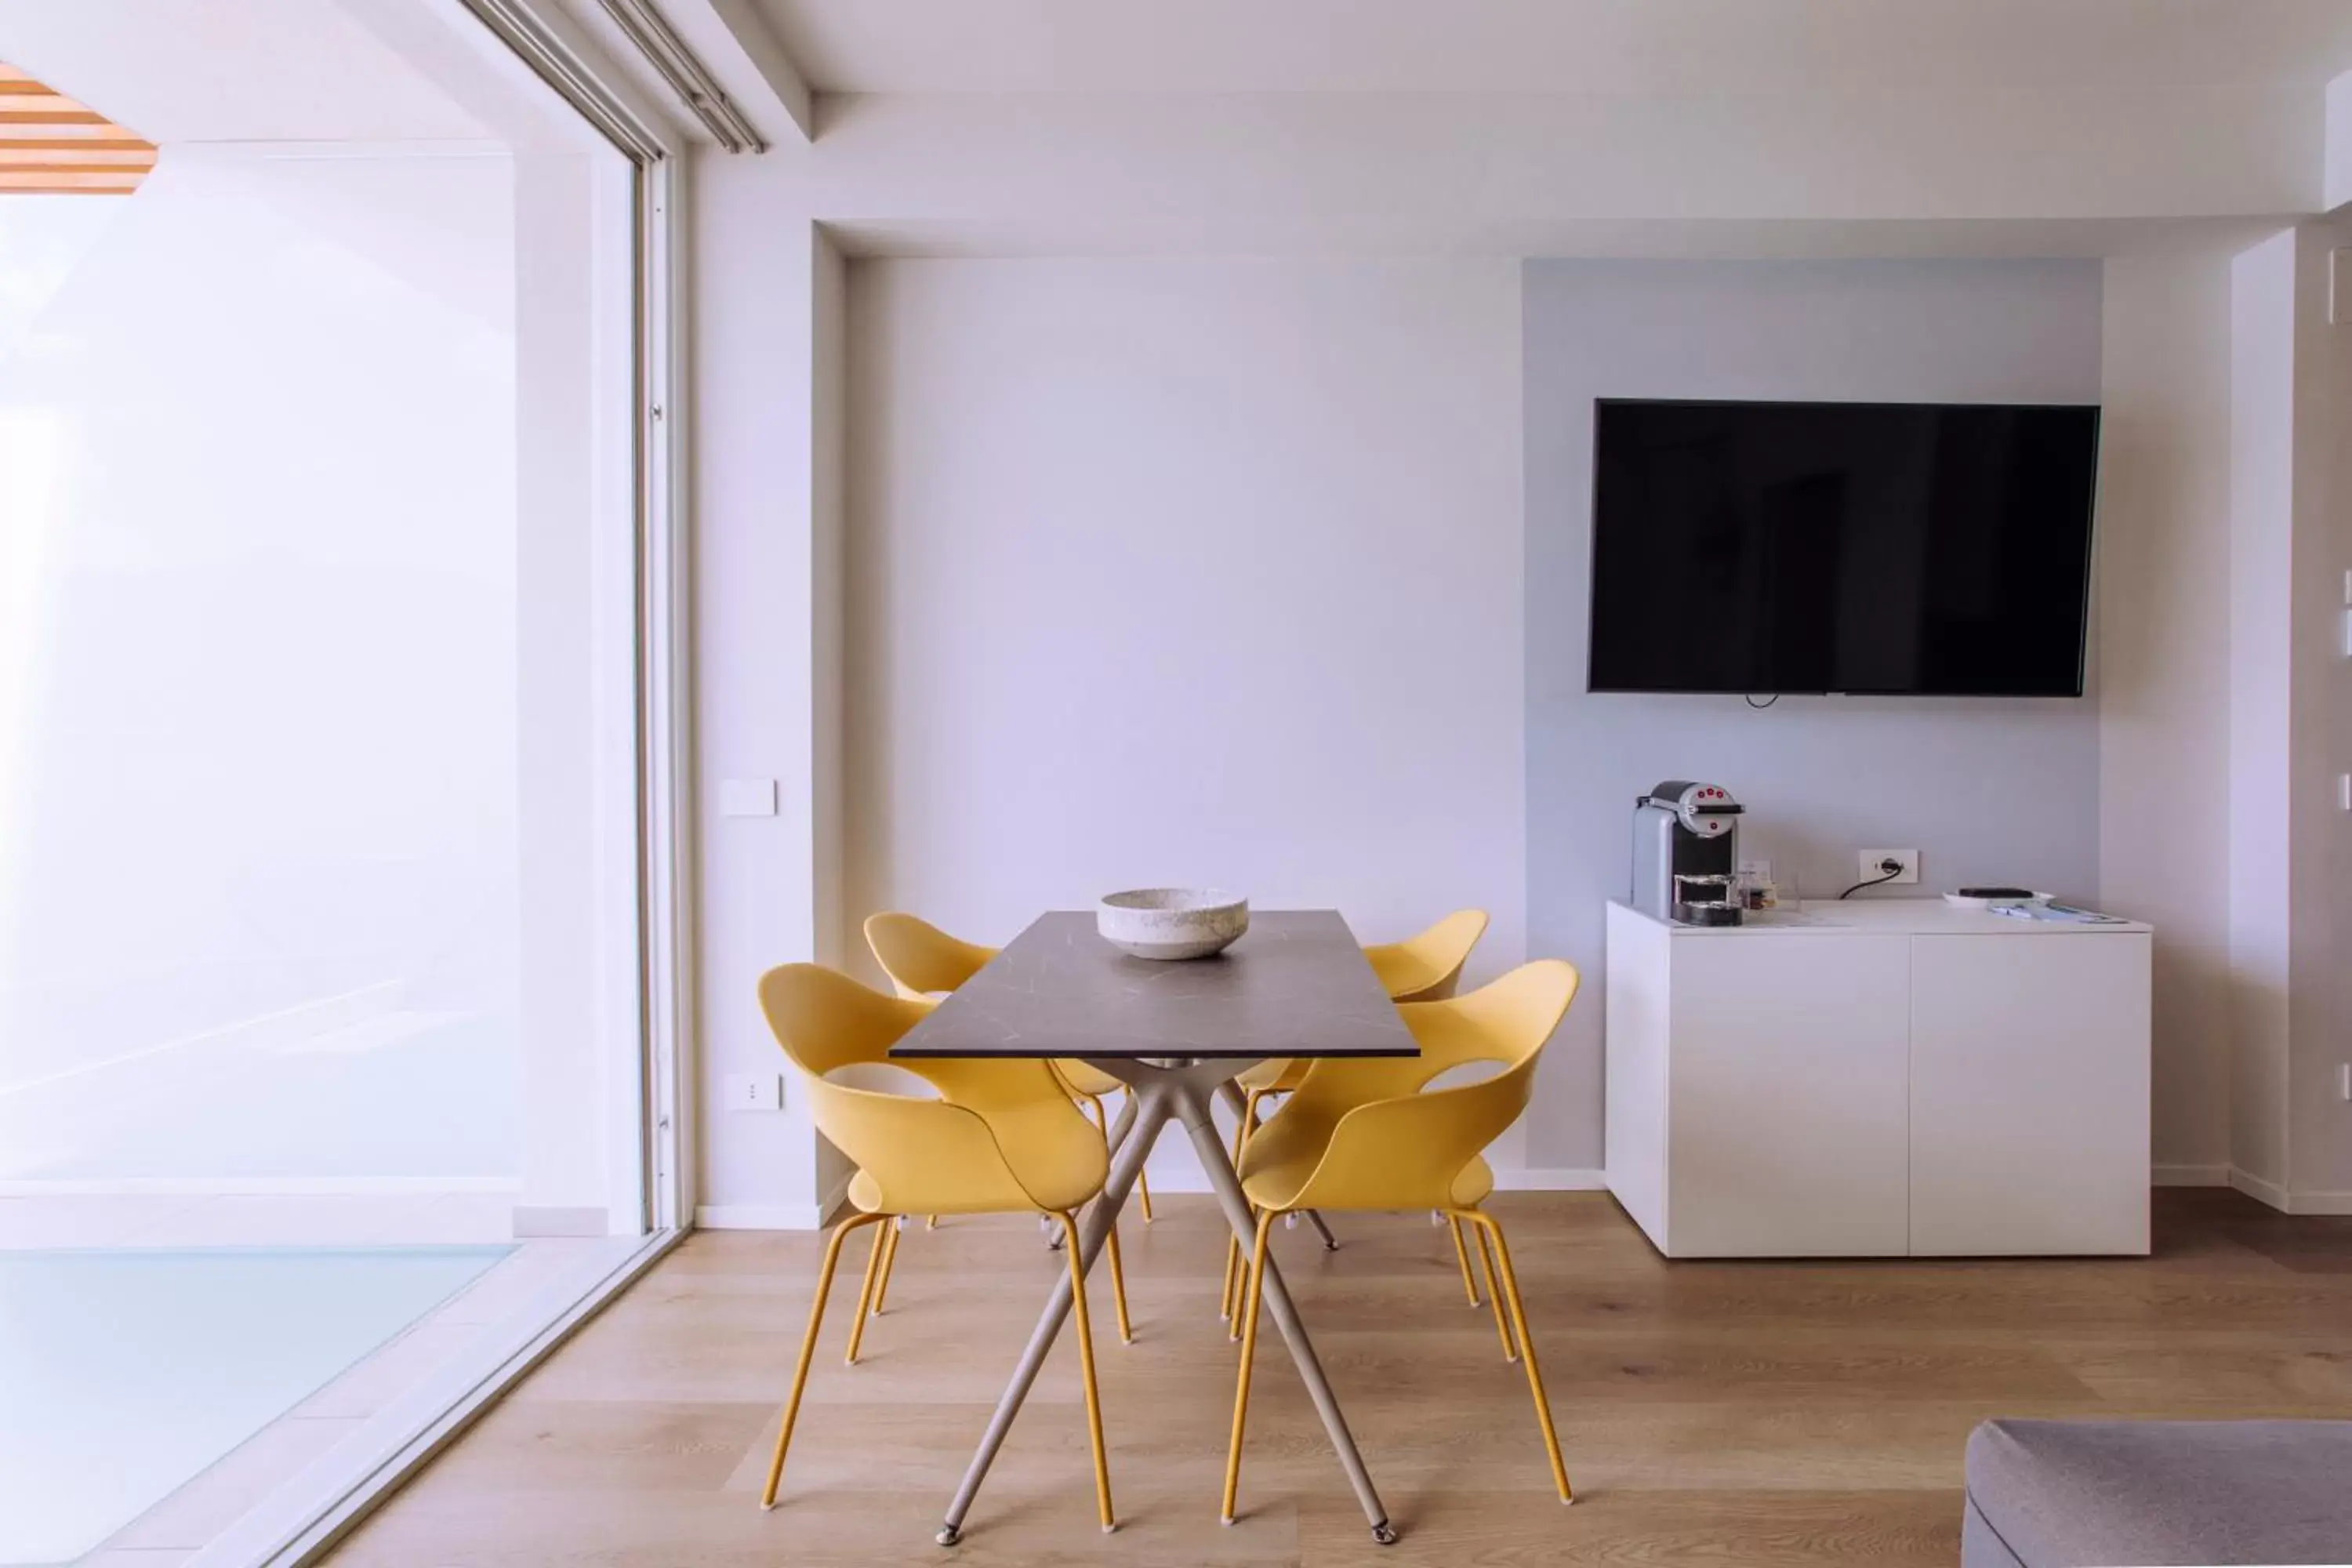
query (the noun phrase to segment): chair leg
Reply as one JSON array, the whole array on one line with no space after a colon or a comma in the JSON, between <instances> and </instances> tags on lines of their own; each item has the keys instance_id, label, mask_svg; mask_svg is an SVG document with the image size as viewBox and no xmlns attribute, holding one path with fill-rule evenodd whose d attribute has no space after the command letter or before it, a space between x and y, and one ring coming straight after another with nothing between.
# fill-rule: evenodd
<instances>
[{"instance_id":1,"label":"chair leg","mask_svg":"<svg viewBox=\"0 0 2352 1568\"><path fill-rule=\"evenodd\" d=\"M1220 1298L1220 1320L1229 1320L1234 1316L1236 1277L1240 1270L1240 1249L1238 1237L1229 1234ZM1231 1159L1237 1169L1245 1142L1251 1116L1256 1102L1256 1091L1245 1091L1242 1117L1236 1121Z\"/></svg>"},{"instance_id":2,"label":"chair leg","mask_svg":"<svg viewBox=\"0 0 2352 1568\"><path fill-rule=\"evenodd\" d=\"M851 1230L883 1218L879 1215L857 1215L843 1221L835 1230L826 1247L774 1453L761 1500L762 1510L773 1509L788 1448L805 1385L842 1245Z\"/></svg>"},{"instance_id":3,"label":"chair leg","mask_svg":"<svg viewBox=\"0 0 2352 1568\"><path fill-rule=\"evenodd\" d=\"M1264 1209L1257 1216L1250 1268L1244 1286L1245 1309L1237 1387L1222 1501L1221 1521L1228 1526L1234 1522L1240 1463L1262 1293L1262 1284L1273 1211Z\"/></svg>"},{"instance_id":4,"label":"chair leg","mask_svg":"<svg viewBox=\"0 0 2352 1568\"><path fill-rule=\"evenodd\" d=\"M1497 1335L1507 1362L1517 1361L1517 1353L1506 1316L1507 1310L1502 1292L1498 1286L1494 1260L1490 1255L1487 1236L1483 1226L1474 1226L1480 1261L1494 1314Z\"/></svg>"},{"instance_id":5,"label":"chair leg","mask_svg":"<svg viewBox=\"0 0 2352 1568\"><path fill-rule=\"evenodd\" d=\"M1084 1393L1087 1408L1101 1527L1106 1533L1115 1529L1103 1426L1086 1291L1082 1252L1075 1217L1068 1213L1058 1214L1072 1284L1072 1304L1077 1331Z\"/></svg>"},{"instance_id":6,"label":"chair leg","mask_svg":"<svg viewBox=\"0 0 2352 1568\"><path fill-rule=\"evenodd\" d=\"M892 1279L896 1257L900 1242L904 1223L903 1219L890 1222L886 1227L887 1237L872 1307L872 1314L877 1317L883 1315L887 1290Z\"/></svg>"},{"instance_id":7,"label":"chair leg","mask_svg":"<svg viewBox=\"0 0 2352 1568\"><path fill-rule=\"evenodd\" d=\"M1479 1213L1472 1216L1484 1233L1491 1233L1504 1289L1507 1296L1542 1436L1558 1492L1564 1505L1574 1500L1525 1314L1523 1300L1500 1224L1490 1216Z\"/></svg>"},{"instance_id":8,"label":"chair leg","mask_svg":"<svg viewBox=\"0 0 2352 1568\"><path fill-rule=\"evenodd\" d=\"M845 1352L845 1364L856 1365L866 1321L873 1308L880 1266L886 1248L889 1228L887 1225L876 1234L866 1266L860 1295Z\"/></svg>"},{"instance_id":9,"label":"chair leg","mask_svg":"<svg viewBox=\"0 0 2352 1568\"><path fill-rule=\"evenodd\" d=\"M940 1216L934 1214L927 1216L925 1229L929 1230L937 1230Z\"/></svg>"},{"instance_id":10,"label":"chair leg","mask_svg":"<svg viewBox=\"0 0 2352 1568\"><path fill-rule=\"evenodd\" d=\"M1229 1237L1224 1280L1221 1292L1221 1318L1230 1322L1229 1342L1237 1342L1241 1334L1239 1288L1245 1275L1238 1236ZM1237 1171L1250 1135L1260 1123L1257 1110L1269 1090L1253 1089L1246 1092L1244 1111L1235 1131L1233 1159Z\"/></svg>"},{"instance_id":11,"label":"chair leg","mask_svg":"<svg viewBox=\"0 0 2352 1568\"><path fill-rule=\"evenodd\" d=\"M1227 1320L1231 1318L1237 1248L1234 1238L1229 1237L1225 1257L1225 1264L1220 1289L1220 1320Z\"/></svg>"},{"instance_id":12,"label":"chair leg","mask_svg":"<svg viewBox=\"0 0 2352 1568\"><path fill-rule=\"evenodd\" d=\"M1458 1219L1446 1216L1468 1305L1475 1309L1484 1304L1479 1294L1471 1271L1462 1229L1462 1222Z\"/></svg>"},{"instance_id":13,"label":"chair leg","mask_svg":"<svg viewBox=\"0 0 2352 1568\"><path fill-rule=\"evenodd\" d=\"M1133 1343L1133 1338L1125 1288L1118 1226L1114 1220L1107 1235L1108 1249L1114 1290L1115 1312L1118 1331L1122 1343Z\"/></svg>"}]
</instances>

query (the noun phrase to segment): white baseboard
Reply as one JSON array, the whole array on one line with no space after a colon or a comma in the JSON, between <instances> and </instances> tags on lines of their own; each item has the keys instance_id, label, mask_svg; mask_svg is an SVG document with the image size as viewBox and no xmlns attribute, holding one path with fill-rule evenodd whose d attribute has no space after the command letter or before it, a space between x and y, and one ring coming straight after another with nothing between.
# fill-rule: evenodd
<instances>
[{"instance_id":1,"label":"white baseboard","mask_svg":"<svg viewBox=\"0 0 2352 1568\"><path fill-rule=\"evenodd\" d=\"M1600 1191L1607 1188L1605 1172L1595 1169L1562 1168L1530 1168L1516 1170L1497 1169L1495 1173L1498 1190L1514 1192L1542 1191Z\"/></svg>"},{"instance_id":2,"label":"white baseboard","mask_svg":"<svg viewBox=\"0 0 2352 1568\"><path fill-rule=\"evenodd\" d=\"M205 1177L142 1177L97 1180L73 1179L0 1179L0 1197L164 1195L169 1196L415 1196L515 1194L520 1190L520 1179L508 1177L331 1177L328 1178Z\"/></svg>"},{"instance_id":3,"label":"white baseboard","mask_svg":"<svg viewBox=\"0 0 2352 1568\"><path fill-rule=\"evenodd\" d=\"M2231 1167L2226 1164L2156 1164L2151 1169L2151 1185L2157 1187L2226 1187L2231 1185Z\"/></svg>"},{"instance_id":4,"label":"white baseboard","mask_svg":"<svg viewBox=\"0 0 2352 1568\"><path fill-rule=\"evenodd\" d=\"M802 1205L697 1205L694 1223L698 1228L718 1230L814 1231L822 1227L825 1211L813 1204Z\"/></svg>"},{"instance_id":5,"label":"white baseboard","mask_svg":"<svg viewBox=\"0 0 2352 1568\"><path fill-rule=\"evenodd\" d=\"M2280 1185L2252 1175L2232 1165L2228 1172L2228 1184L2232 1188L2282 1212L2291 1212L2287 1191Z\"/></svg>"},{"instance_id":6,"label":"white baseboard","mask_svg":"<svg viewBox=\"0 0 2352 1568\"><path fill-rule=\"evenodd\" d=\"M2288 1194L2287 1213L2297 1215L2352 1215L2352 1192L2301 1192Z\"/></svg>"},{"instance_id":7,"label":"white baseboard","mask_svg":"<svg viewBox=\"0 0 2352 1568\"><path fill-rule=\"evenodd\" d=\"M512 1232L517 1239L603 1237L611 1234L610 1215L603 1206L517 1205L512 1209Z\"/></svg>"},{"instance_id":8,"label":"white baseboard","mask_svg":"<svg viewBox=\"0 0 2352 1568\"><path fill-rule=\"evenodd\" d=\"M2352 1216L2352 1192L2305 1191L2294 1193L2274 1183L2252 1175L2233 1166L2228 1173L2228 1185L2283 1213L2294 1215Z\"/></svg>"}]
</instances>

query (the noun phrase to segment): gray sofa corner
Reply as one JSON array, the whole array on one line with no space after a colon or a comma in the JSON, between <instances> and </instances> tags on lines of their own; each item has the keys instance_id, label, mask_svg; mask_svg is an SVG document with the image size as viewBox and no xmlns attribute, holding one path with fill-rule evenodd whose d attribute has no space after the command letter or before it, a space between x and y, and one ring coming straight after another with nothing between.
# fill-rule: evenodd
<instances>
[{"instance_id":1,"label":"gray sofa corner","mask_svg":"<svg viewBox=\"0 0 2352 1568\"><path fill-rule=\"evenodd\" d=\"M2145 1565L2352 1563L2352 1421L2210 1421L2091 1422L1997 1420L1979 1425L1967 1442L1962 1568L2141 1568Z\"/></svg>"}]
</instances>

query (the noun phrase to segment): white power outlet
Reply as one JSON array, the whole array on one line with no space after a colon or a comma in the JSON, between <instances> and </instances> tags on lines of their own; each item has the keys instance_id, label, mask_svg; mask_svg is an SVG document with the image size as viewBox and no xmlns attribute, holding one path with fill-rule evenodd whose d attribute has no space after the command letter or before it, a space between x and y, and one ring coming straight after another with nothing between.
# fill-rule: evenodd
<instances>
[{"instance_id":1,"label":"white power outlet","mask_svg":"<svg viewBox=\"0 0 2352 1568\"><path fill-rule=\"evenodd\" d=\"M727 1109L733 1110L776 1110L782 1109L782 1079L780 1073L730 1074L725 1081Z\"/></svg>"},{"instance_id":2,"label":"white power outlet","mask_svg":"<svg viewBox=\"0 0 2352 1568\"><path fill-rule=\"evenodd\" d=\"M1877 881L1884 877L1887 885L1916 884L1919 881L1919 851L1914 848L1863 849L1859 855L1860 880ZM1884 862L1899 861L1903 869L1890 878L1886 877Z\"/></svg>"},{"instance_id":3,"label":"white power outlet","mask_svg":"<svg viewBox=\"0 0 2352 1568\"><path fill-rule=\"evenodd\" d=\"M2340 1099L2347 1101L2352 1101L2352 1062L2339 1064L2338 1086Z\"/></svg>"}]
</instances>

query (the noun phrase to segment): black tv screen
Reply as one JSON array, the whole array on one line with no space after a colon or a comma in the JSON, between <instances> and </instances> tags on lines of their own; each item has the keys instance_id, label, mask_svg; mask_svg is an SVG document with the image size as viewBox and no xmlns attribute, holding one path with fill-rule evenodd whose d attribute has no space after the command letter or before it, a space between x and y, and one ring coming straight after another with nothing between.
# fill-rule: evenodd
<instances>
[{"instance_id":1,"label":"black tv screen","mask_svg":"<svg viewBox=\"0 0 2352 1568\"><path fill-rule=\"evenodd\" d=\"M2056 697L2082 695L2098 425L2096 406L1600 400L1596 405L1589 689L1598 692L1837 693Z\"/></svg>"}]
</instances>

